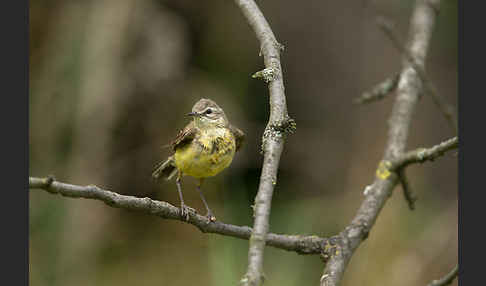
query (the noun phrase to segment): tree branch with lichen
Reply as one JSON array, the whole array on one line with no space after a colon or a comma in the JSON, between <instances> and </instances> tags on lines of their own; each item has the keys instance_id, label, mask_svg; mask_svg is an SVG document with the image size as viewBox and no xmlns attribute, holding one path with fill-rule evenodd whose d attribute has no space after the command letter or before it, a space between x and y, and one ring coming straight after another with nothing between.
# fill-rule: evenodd
<instances>
[{"instance_id":1,"label":"tree branch with lichen","mask_svg":"<svg viewBox=\"0 0 486 286\"><path fill-rule=\"evenodd\" d=\"M53 177L43 178L29 177L29 189L40 189L48 192L52 194L58 194L66 197L92 199L101 201L111 207L142 212L151 215L157 216L161 218L181 221L196 226L202 233L212 233L244 239L249 239L251 234L251 228L247 226L239 226L230 224L226 224L218 221L209 223L206 217L190 211L188 221L181 217L180 209L166 202L154 200L147 198L140 198L132 196L123 195L97 187L93 185L83 186L69 184L57 181ZM273 247L290 251L294 251L299 254L318 254L323 251L322 247L327 239L314 235L309 236L297 235L287 235L268 233L266 237L266 244Z\"/></svg>"},{"instance_id":2,"label":"tree branch with lichen","mask_svg":"<svg viewBox=\"0 0 486 286\"><path fill-rule=\"evenodd\" d=\"M389 130L385 153L377 171L373 184L365 188L365 197L355 216L347 227L337 235L331 248L336 249L333 255L325 258L326 265L320 280L320 286L332 286L339 285L345 270L351 258L356 250L367 237L379 214L398 182L398 176L389 170L390 163L403 155L405 149L413 113L421 92L420 78L411 63L416 63L420 66L424 66L428 48L437 15L435 10L438 5L438 0L434 8L424 0L417 0L414 9L411 19L407 49L407 55L411 56L414 61L404 61L396 92L396 98L389 121Z\"/></svg>"},{"instance_id":3,"label":"tree branch with lichen","mask_svg":"<svg viewBox=\"0 0 486 286\"><path fill-rule=\"evenodd\" d=\"M29 188L43 190L52 194L58 194L65 197L90 199L102 201L109 206L117 208L140 212L166 219L178 220L184 223L192 224L204 233L213 233L243 239L249 239L251 234L251 228L247 226L239 226L216 221L209 224L206 217L189 211L189 221L181 217L180 209L166 202L143 198L118 194L118 193L103 189L93 185L83 186L69 184L57 181L52 177L43 178L29 177ZM320 254L322 259L326 260L336 253L336 244L339 238L338 236L328 238L320 237L316 235L293 235L268 233L266 237L266 245L304 255L309 255ZM422 148L408 152L389 165L392 168L388 172L394 172L395 168L434 159L457 147L457 138L453 138L428 149ZM415 153L415 159L409 159L414 157Z\"/></svg>"},{"instance_id":4,"label":"tree branch with lichen","mask_svg":"<svg viewBox=\"0 0 486 286\"><path fill-rule=\"evenodd\" d=\"M212 233L244 239L249 239L251 234L251 228L247 226L238 226L217 221L209 224L205 216L190 212L188 221L181 217L180 209L166 202L131 196L122 195L111 191L105 190L93 185L82 186L58 182L53 177L43 178L29 177L29 189L41 189L53 194L59 194L66 197L100 200L111 207L137 211L167 219L177 220L196 226L202 233ZM339 245L342 241L341 233L330 238L325 238L314 235L307 236L267 233L265 244L273 247L306 255L320 254L322 259L327 262L332 257L339 254ZM381 164L377 171L377 177L384 177L385 181L392 173L411 164L433 160L458 147L458 139L455 137L430 148L421 148L407 152L393 161L387 161ZM364 194L368 196L373 187L367 187Z\"/></svg>"},{"instance_id":5,"label":"tree branch with lichen","mask_svg":"<svg viewBox=\"0 0 486 286\"><path fill-rule=\"evenodd\" d=\"M261 11L253 0L234 0L245 17L260 43L260 53L264 59L265 69L254 74L253 78L262 78L268 85L270 97L270 117L262 138L262 149L264 157L261 176L257 194L254 203L254 222L249 244L247 272L241 280L241 284L254 286L263 284L263 258L266 238L269 228L269 221L273 191L277 181L277 174L280 158L283 150L284 140L287 134L286 130L295 130L295 122L288 117L280 59L280 51L284 48L277 41L269 25ZM290 129L277 128L281 126L290 126Z\"/></svg>"}]
</instances>

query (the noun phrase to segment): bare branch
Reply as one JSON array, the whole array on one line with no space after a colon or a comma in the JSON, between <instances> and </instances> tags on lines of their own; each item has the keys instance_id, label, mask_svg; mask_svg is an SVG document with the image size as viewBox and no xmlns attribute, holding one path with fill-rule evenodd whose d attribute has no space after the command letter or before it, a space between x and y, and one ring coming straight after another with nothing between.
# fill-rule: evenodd
<instances>
[{"instance_id":1,"label":"bare branch","mask_svg":"<svg viewBox=\"0 0 486 286\"><path fill-rule=\"evenodd\" d=\"M390 170L394 171L400 168L402 168L414 163L422 163L426 161L432 161L436 159L436 158L445 154L445 152L458 148L458 137L456 136L430 148L421 148L411 151L407 152L391 162Z\"/></svg>"},{"instance_id":2,"label":"bare branch","mask_svg":"<svg viewBox=\"0 0 486 286\"><path fill-rule=\"evenodd\" d=\"M430 95L434 103L443 114L448 121L455 134L457 134L457 118L455 114L454 109L451 105L447 103L443 97L439 95L437 89L428 78L424 68L424 63L422 64L418 63L411 54L405 48L405 46L400 39L391 21L381 16L377 18L377 24L391 40L395 47L411 65L416 71L422 82L425 93ZM438 3L427 3L434 11L438 11L437 8L439 0L434 2Z\"/></svg>"},{"instance_id":3,"label":"bare branch","mask_svg":"<svg viewBox=\"0 0 486 286\"><path fill-rule=\"evenodd\" d=\"M353 102L356 104L361 104L374 102L382 99L393 91L396 87L398 83L400 74L398 73L387 78L382 82L374 86L370 92L365 92L359 97L354 99Z\"/></svg>"},{"instance_id":4,"label":"bare branch","mask_svg":"<svg viewBox=\"0 0 486 286\"><path fill-rule=\"evenodd\" d=\"M413 151L410 151L402 155L398 158L390 162L387 162L386 170L380 170L383 172L396 172L397 174L403 189L405 199L408 204L410 209L413 210L415 206L414 205L417 198L413 196L410 185L407 178L405 174L405 167L411 164L416 163L422 163L428 160L431 161L435 160L436 158L445 154L445 152L452 150L458 147L458 138L454 137L428 149L424 148L420 148Z\"/></svg>"},{"instance_id":5,"label":"bare branch","mask_svg":"<svg viewBox=\"0 0 486 286\"><path fill-rule=\"evenodd\" d=\"M203 233L214 233L244 239L249 239L251 234L251 228L246 226L239 226L223 223L219 221L208 223L207 217L194 213L189 213L189 222L181 217L180 209L166 202L154 200L147 198L140 198L131 196L121 195L117 193L102 189L94 185L84 186L73 185L56 181L53 177L43 178L29 177L29 188L34 189L41 189L53 194L59 194L66 197L92 199L102 201L112 207L130 210L137 211L167 219L177 220L194 225ZM294 251L300 254L321 254L327 239L316 236L286 235L268 233L266 237L266 244L278 248L290 251Z\"/></svg>"},{"instance_id":6,"label":"bare branch","mask_svg":"<svg viewBox=\"0 0 486 286\"><path fill-rule=\"evenodd\" d=\"M320 281L321 286L334 286L339 284L346 268L352 256L361 243L366 239L380 212L398 182L397 174L388 171L390 162L402 155L405 149L413 112L421 91L420 79L411 63L415 62L420 66L424 66L431 35L434 27L436 16L435 10L423 0L417 0L411 19L407 49L413 60L404 62L397 89L397 95L389 121L389 133L384 156L378 168L374 182L367 189L365 197L356 215L350 224L339 235L334 246L337 250L329 258Z\"/></svg>"},{"instance_id":7,"label":"bare branch","mask_svg":"<svg viewBox=\"0 0 486 286\"><path fill-rule=\"evenodd\" d=\"M263 258L265 242L269 227L269 220L273 191L277 181L277 172L286 134L285 130L293 130L295 127L295 122L288 117L287 111L282 72L280 61L280 53L282 46L277 41L268 23L259 8L253 0L235 0L235 2L242 12L251 27L254 31L260 43L260 53L264 56L265 69L260 73L253 75L256 77L262 77L268 84L270 99L270 117L262 139L262 150L264 154L264 159L258 192L255 199L254 210L254 223L249 245L247 274L241 279L242 285L261 285L263 281Z\"/></svg>"},{"instance_id":8,"label":"bare branch","mask_svg":"<svg viewBox=\"0 0 486 286\"><path fill-rule=\"evenodd\" d=\"M406 201L408 205L410 210L414 210L415 208L415 202L417 199L413 194L408 179L405 174L405 170L402 168L397 171L397 174L399 178L403 191L404 198Z\"/></svg>"},{"instance_id":9,"label":"bare branch","mask_svg":"<svg viewBox=\"0 0 486 286\"><path fill-rule=\"evenodd\" d=\"M402 186L403 190L404 197L408 204L410 209L414 210L415 206L415 202L417 199L413 194L408 180L405 174L405 167L411 164L416 163L422 163L426 161L432 161L436 159L436 158L445 154L445 152L458 148L458 137L454 137L428 149L424 148L420 148L413 151L410 151L402 155L398 158L390 162L387 167L389 172L396 172Z\"/></svg>"},{"instance_id":10,"label":"bare branch","mask_svg":"<svg viewBox=\"0 0 486 286\"><path fill-rule=\"evenodd\" d=\"M430 284L429 282L428 286L445 286L451 284L458 275L458 271L459 271L458 265L456 265L449 273L440 279L438 280L433 280Z\"/></svg>"}]
</instances>

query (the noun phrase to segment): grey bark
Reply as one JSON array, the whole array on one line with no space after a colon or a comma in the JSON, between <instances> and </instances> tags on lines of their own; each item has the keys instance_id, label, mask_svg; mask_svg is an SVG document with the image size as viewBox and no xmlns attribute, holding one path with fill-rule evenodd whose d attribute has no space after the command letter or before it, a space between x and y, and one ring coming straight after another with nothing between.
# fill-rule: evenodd
<instances>
[{"instance_id":1,"label":"grey bark","mask_svg":"<svg viewBox=\"0 0 486 286\"><path fill-rule=\"evenodd\" d=\"M366 194L365 198L352 221L337 237L334 244L330 246L336 250L329 258L320 281L321 286L332 286L339 285L346 267L355 251L367 236L381 210L398 182L398 176L389 170L390 161L400 158L405 149L413 113L422 88L420 79L412 65L405 58L397 89L397 95L389 121L389 132L384 157L377 172L377 176ZM410 23L409 35L406 49L413 58L415 62L423 68L425 64L426 56L436 17L436 6L432 6L426 0L417 0L413 12ZM434 1L438 5L439 1Z\"/></svg>"},{"instance_id":2,"label":"grey bark","mask_svg":"<svg viewBox=\"0 0 486 286\"><path fill-rule=\"evenodd\" d=\"M85 186L76 185L59 182L50 178L43 178L29 177L29 188L34 189L41 189L53 194L59 194L66 197L93 199L102 201L112 207L125 209L134 211L138 211L163 218L177 220L194 225L203 233L214 233L244 239L249 239L251 234L252 229L247 226L240 226L224 223L219 221L208 223L207 217L194 213L189 213L189 220L187 221L181 217L180 209L166 202L153 200L149 198L140 198L132 196L121 195L111 191L105 190L93 185ZM287 235L268 233L266 237L266 244L273 247L296 252L300 254L318 254L323 251L322 247L327 239L313 235L309 236L297 235Z\"/></svg>"},{"instance_id":3,"label":"grey bark","mask_svg":"<svg viewBox=\"0 0 486 286\"><path fill-rule=\"evenodd\" d=\"M261 176L258 190L254 204L254 219L253 230L249 241L248 262L247 272L241 280L242 285L261 285L263 282L263 259L265 244L269 227L269 221L273 191L277 181L277 173L281 154L283 149L286 126L291 123L287 111L282 72L280 61L280 54L281 46L277 41L268 23L259 8L253 0L235 0L235 2L242 12L250 26L254 31L256 36L260 43L260 51L264 58L265 69L261 73L263 78L268 84L270 99L270 117L262 139L262 146L264 157Z\"/></svg>"}]
</instances>

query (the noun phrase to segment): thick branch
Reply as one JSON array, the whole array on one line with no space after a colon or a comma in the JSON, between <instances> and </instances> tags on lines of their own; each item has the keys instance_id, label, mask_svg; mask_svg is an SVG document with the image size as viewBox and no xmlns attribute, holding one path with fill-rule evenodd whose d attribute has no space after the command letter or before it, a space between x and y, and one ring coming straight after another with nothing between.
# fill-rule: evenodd
<instances>
[{"instance_id":1,"label":"thick branch","mask_svg":"<svg viewBox=\"0 0 486 286\"><path fill-rule=\"evenodd\" d=\"M195 213L190 213L188 222L182 218L180 213L180 209L166 202L153 200L149 198L141 198L123 195L103 189L93 185L85 186L81 186L58 182L51 178L41 178L29 177L29 188L34 189L41 189L53 194L59 194L67 197L93 199L102 201L112 207L138 211L163 218L177 220L194 225L204 233L214 233L244 239L249 239L251 234L251 228L246 226L239 226L223 223L218 221L209 223L206 217ZM315 236L287 235L269 233L266 237L266 244L278 248L290 251L294 251L300 254L317 254L322 253L324 244L328 239Z\"/></svg>"},{"instance_id":2,"label":"thick branch","mask_svg":"<svg viewBox=\"0 0 486 286\"><path fill-rule=\"evenodd\" d=\"M243 285L261 285L263 281L263 258L265 243L269 227L269 220L273 191L277 181L277 173L280 157L283 149L285 133L285 128L280 128L294 123L288 118L280 58L281 45L277 41L268 23L259 8L253 0L235 0L235 2L243 13L249 24L254 31L260 43L260 51L264 58L265 67L264 74L271 75L264 78L268 84L270 99L270 118L263 136L263 150L264 157L259 187L255 200L254 207L254 223L249 245L248 262L248 267L247 272L241 281Z\"/></svg>"},{"instance_id":3,"label":"thick branch","mask_svg":"<svg viewBox=\"0 0 486 286\"><path fill-rule=\"evenodd\" d=\"M389 162L401 156L405 148L413 112L419 97L421 90L420 80L415 69L411 66L410 61L405 61L399 80L396 99L389 122L389 133L384 156L373 184L368 188L365 198L351 224L341 232L335 246L339 250L329 257L320 282L322 286L339 285L346 267L355 251L361 243L366 238L376 219L398 181L396 174L389 172L382 172L383 166L388 165L384 162ZM409 36L407 48L409 53L417 64L424 66L430 39L435 22L436 16L436 11L423 0L417 0L415 6L413 14L411 18Z\"/></svg>"},{"instance_id":4,"label":"thick branch","mask_svg":"<svg viewBox=\"0 0 486 286\"><path fill-rule=\"evenodd\" d=\"M430 284L429 282L428 286L445 286L451 284L458 275L458 271L459 271L458 265L456 265L449 273L440 279L438 280L433 280Z\"/></svg>"}]
</instances>

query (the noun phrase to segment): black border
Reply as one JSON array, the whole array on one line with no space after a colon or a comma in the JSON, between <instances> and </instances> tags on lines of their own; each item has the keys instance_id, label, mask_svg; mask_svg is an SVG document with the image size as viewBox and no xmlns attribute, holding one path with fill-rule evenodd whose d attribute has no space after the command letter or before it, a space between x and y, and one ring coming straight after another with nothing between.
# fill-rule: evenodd
<instances>
[{"instance_id":1,"label":"black border","mask_svg":"<svg viewBox=\"0 0 486 286\"><path fill-rule=\"evenodd\" d=\"M29 78L28 67L29 55L28 51L29 23L29 1L8 1L3 3L0 15L0 32L2 36L1 47L2 62L1 66L2 70L2 110L0 119L2 134L1 138L3 155L2 162L3 185L1 189L2 195L2 205L0 213L2 220L2 258L3 262L2 285L28 285L29 278L28 271L28 190L28 92Z\"/></svg>"},{"instance_id":2,"label":"black border","mask_svg":"<svg viewBox=\"0 0 486 286\"><path fill-rule=\"evenodd\" d=\"M461 117L463 113L463 101L461 95L463 92L463 65L464 63L462 54L464 42L464 22L463 24L464 16L464 11L463 2L459 0L458 7L458 80L458 108L457 106L458 114L458 127L459 144L458 165L459 165L458 172L458 203L458 264L459 268L458 285L464 285L465 278L463 276L464 264L463 266L464 258L463 254L464 234L463 230L464 228L464 218L463 214L464 204L464 198L462 195L462 191L464 188L464 173L463 162L464 154L463 156L464 145L463 141L464 137L463 135L464 121Z\"/></svg>"},{"instance_id":3,"label":"black border","mask_svg":"<svg viewBox=\"0 0 486 286\"><path fill-rule=\"evenodd\" d=\"M459 127L459 189L458 193L459 225L458 233L459 237L459 285L480 285L484 284L484 246L486 240L484 215L485 195L483 178L484 178L484 150L486 142L483 138L485 131L484 106L481 102L485 94L484 81L484 67L486 60L484 55L486 48L483 39L485 23L484 18L484 9L480 8L481 1L467 1L457 0L459 5L458 17L459 21L458 37L459 81L458 101ZM466 33L469 37L466 43ZM474 3L478 7L472 7ZM465 3L469 4L466 9Z\"/></svg>"}]
</instances>

